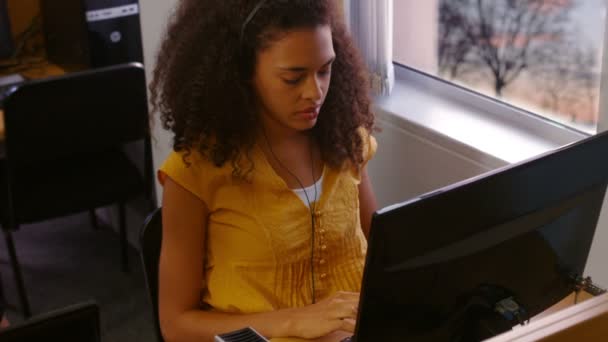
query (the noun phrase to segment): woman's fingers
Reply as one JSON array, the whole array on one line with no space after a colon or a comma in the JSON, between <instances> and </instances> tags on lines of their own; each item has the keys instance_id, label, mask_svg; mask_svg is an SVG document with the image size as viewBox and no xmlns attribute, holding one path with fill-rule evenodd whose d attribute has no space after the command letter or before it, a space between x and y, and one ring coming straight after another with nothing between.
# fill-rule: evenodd
<instances>
[{"instance_id":1,"label":"woman's fingers","mask_svg":"<svg viewBox=\"0 0 608 342\"><path fill-rule=\"evenodd\" d=\"M340 328L340 330L346 331L352 333L354 333L355 327L355 322L357 322L353 319L343 319Z\"/></svg>"},{"instance_id":2,"label":"woman's fingers","mask_svg":"<svg viewBox=\"0 0 608 342\"><path fill-rule=\"evenodd\" d=\"M348 319L346 318L354 319L356 318L358 309L358 303L353 301L342 301L344 302L337 303L334 308L330 311L332 319Z\"/></svg>"}]
</instances>

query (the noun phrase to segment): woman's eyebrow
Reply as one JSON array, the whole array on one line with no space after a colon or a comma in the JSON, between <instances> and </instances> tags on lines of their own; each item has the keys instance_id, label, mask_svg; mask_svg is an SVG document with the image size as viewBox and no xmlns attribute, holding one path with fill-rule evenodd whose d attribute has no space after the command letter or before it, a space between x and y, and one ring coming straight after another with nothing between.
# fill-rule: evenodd
<instances>
[{"instance_id":1,"label":"woman's eyebrow","mask_svg":"<svg viewBox=\"0 0 608 342\"><path fill-rule=\"evenodd\" d=\"M280 69L284 71L299 72L303 72L308 70L308 68L304 67L294 66L292 67L277 67ZM336 57L334 56L328 60L321 68L327 67L329 65L334 61Z\"/></svg>"}]
</instances>

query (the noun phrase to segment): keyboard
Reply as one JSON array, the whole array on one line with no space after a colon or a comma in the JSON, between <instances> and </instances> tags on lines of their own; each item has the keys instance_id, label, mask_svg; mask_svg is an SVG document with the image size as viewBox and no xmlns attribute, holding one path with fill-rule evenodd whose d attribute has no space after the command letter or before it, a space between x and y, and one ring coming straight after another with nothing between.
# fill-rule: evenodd
<instances>
[{"instance_id":1,"label":"keyboard","mask_svg":"<svg viewBox=\"0 0 608 342\"><path fill-rule=\"evenodd\" d=\"M19 74L9 74L11 75L0 76L0 108L2 108L2 103L3 101L6 97L8 92L13 86L23 82L26 80Z\"/></svg>"}]
</instances>

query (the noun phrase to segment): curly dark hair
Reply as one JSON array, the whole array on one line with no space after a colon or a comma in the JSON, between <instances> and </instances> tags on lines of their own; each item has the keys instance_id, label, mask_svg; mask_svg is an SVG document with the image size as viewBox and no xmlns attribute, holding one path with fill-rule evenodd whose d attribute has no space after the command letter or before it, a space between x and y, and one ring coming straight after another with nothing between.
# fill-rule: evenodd
<instances>
[{"instance_id":1,"label":"curly dark hair","mask_svg":"<svg viewBox=\"0 0 608 342\"><path fill-rule=\"evenodd\" d=\"M348 160L357 167L363 163L362 151L363 141L357 131L361 126L371 133L374 123L374 117L370 109L369 88L365 69L334 4L336 0L266 0L242 32L243 24L254 8L262 0L181 0L170 20L167 31L159 51L157 62L150 88L153 109L160 111L163 126L174 133L173 147L175 151L186 151L186 157L194 149L220 167L230 160L236 175L243 175L240 160L245 155L249 161L249 153L255 142L255 129L258 125L252 83L256 53L291 30L327 25L331 27L336 58L332 67L332 78L327 96L316 124L312 131L321 149L324 162L333 167L343 167Z\"/></svg>"}]
</instances>

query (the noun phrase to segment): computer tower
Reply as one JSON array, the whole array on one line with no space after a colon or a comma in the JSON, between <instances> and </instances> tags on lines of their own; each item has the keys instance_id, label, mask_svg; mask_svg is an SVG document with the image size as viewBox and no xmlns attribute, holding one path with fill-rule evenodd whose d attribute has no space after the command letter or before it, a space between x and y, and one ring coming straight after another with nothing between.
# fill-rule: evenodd
<instances>
[{"instance_id":1,"label":"computer tower","mask_svg":"<svg viewBox=\"0 0 608 342\"><path fill-rule=\"evenodd\" d=\"M48 59L54 63L62 65L69 64L84 64L89 67L100 67L129 62L143 62L142 40L141 35L138 0L41 0L41 9L44 25Z\"/></svg>"},{"instance_id":2,"label":"computer tower","mask_svg":"<svg viewBox=\"0 0 608 342\"><path fill-rule=\"evenodd\" d=\"M9 18L7 4L6 0L0 0L0 59L5 58L11 57L13 53L13 43Z\"/></svg>"}]
</instances>

